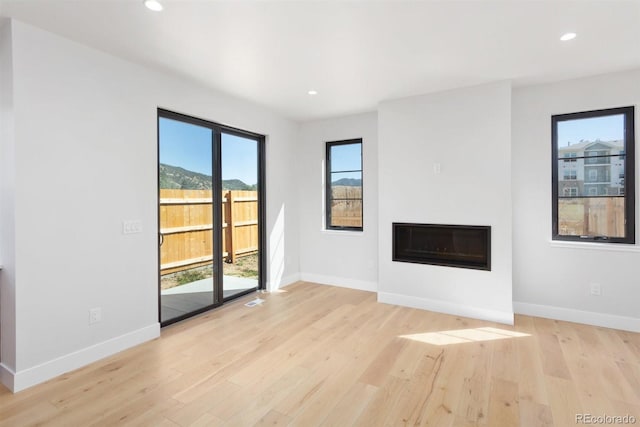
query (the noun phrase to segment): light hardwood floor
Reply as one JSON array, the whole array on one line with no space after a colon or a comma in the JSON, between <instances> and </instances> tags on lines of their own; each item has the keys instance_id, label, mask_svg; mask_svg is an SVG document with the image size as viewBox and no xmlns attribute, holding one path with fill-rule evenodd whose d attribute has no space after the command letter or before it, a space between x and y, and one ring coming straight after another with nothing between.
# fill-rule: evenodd
<instances>
[{"instance_id":1,"label":"light hardwood floor","mask_svg":"<svg viewBox=\"0 0 640 427\"><path fill-rule=\"evenodd\" d=\"M377 303L373 293L299 282L278 293L259 295L267 302L251 309L242 304L256 296L247 296L222 308L164 329L160 338L14 395L2 388L0 392L0 426L56 425L67 426L114 425L167 426L250 426L254 425L341 426L425 425L434 426L574 426L577 413L636 416L640 426L640 334L517 315L515 327Z\"/></svg>"}]
</instances>

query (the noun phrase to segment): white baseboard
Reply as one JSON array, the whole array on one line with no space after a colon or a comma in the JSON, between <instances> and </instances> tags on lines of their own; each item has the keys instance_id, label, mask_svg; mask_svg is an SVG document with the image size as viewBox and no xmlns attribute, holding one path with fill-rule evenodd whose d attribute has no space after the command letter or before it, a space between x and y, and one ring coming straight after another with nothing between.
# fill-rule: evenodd
<instances>
[{"instance_id":1,"label":"white baseboard","mask_svg":"<svg viewBox=\"0 0 640 427\"><path fill-rule=\"evenodd\" d=\"M300 280L310 282L335 286L353 289L373 292L377 292L377 282L359 280L357 279L344 278L306 273L300 273Z\"/></svg>"},{"instance_id":2,"label":"white baseboard","mask_svg":"<svg viewBox=\"0 0 640 427\"><path fill-rule=\"evenodd\" d=\"M267 291L272 291L277 290L283 288L292 284L300 280L300 273L295 273L288 276L279 279L277 283L267 281L265 285Z\"/></svg>"},{"instance_id":3,"label":"white baseboard","mask_svg":"<svg viewBox=\"0 0 640 427\"><path fill-rule=\"evenodd\" d=\"M300 281L300 276L299 272L294 274L290 275L282 279L279 288L283 288L293 284L299 281Z\"/></svg>"},{"instance_id":4,"label":"white baseboard","mask_svg":"<svg viewBox=\"0 0 640 427\"><path fill-rule=\"evenodd\" d=\"M33 367L15 372L4 366L0 366L0 372L3 383L15 393L65 373L79 368L134 346L156 338L160 336L160 324L156 323L151 325L128 333L60 357Z\"/></svg>"},{"instance_id":5,"label":"white baseboard","mask_svg":"<svg viewBox=\"0 0 640 427\"><path fill-rule=\"evenodd\" d=\"M435 300L385 292L378 292L378 302L415 308L453 315L491 321L510 325L514 324L513 312L505 312L458 304L439 300Z\"/></svg>"},{"instance_id":6,"label":"white baseboard","mask_svg":"<svg viewBox=\"0 0 640 427\"><path fill-rule=\"evenodd\" d=\"M518 302L514 302L514 311L518 314L572 322L635 332L640 332L640 318L635 318L615 315L595 312L591 312L567 308Z\"/></svg>"},{"instance_id":7,"label":"white baseboard","mask_svg":"<svg viewBox=\"0 0 640 427\"><path fill-rule=\"evenodd\" d=\"M11 369L5 365L0 363L0 381L6 388L10 390L14 390L14 382L15 372Z\"/></svg>"}]
</instances>

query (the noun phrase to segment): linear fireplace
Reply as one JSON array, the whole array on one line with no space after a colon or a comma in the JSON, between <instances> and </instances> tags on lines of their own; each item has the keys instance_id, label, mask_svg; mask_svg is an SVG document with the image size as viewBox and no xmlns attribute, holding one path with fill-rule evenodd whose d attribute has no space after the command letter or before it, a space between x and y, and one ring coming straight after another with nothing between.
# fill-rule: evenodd
<instances>
[{"instance_id":1,"label":"linear fireplace","mask_svg":"<svg viewBox=\"0 0 640 427\"><path fill-rule=\"evenodd\" d=\"M485 270L491 270L490 258L491 250L491 226L474 226L427 224L393 223L393 261L427 264Z\"/></svg>"}]
</instances>

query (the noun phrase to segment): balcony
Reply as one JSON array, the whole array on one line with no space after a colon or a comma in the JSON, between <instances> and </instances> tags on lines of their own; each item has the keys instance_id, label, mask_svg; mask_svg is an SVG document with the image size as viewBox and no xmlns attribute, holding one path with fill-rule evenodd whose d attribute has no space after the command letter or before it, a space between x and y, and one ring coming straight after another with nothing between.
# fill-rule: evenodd
<instances>
[{"instance_id":1,"label":"balcony","mask_svg":"<svg viewBox=\"0 0 640 427\"><path fill-rule=\"evenodd\" d=\"M585 157L584 160L585 165L609 165L611 162L611 157Z\"/></svg>"}]
</instances>

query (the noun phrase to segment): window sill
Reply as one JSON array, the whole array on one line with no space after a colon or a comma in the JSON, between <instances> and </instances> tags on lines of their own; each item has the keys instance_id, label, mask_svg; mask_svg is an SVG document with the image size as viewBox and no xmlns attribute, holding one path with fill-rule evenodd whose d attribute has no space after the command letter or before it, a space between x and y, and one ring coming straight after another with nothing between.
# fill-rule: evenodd
<instances>
[{"instance_id":1,"label":"window sill","mask_svg":"<svg viewBox=\"0 0 640 427\"><path fill-rule=\"evenodd\" d=\"M551 240L549 243L552 248L558 248L581 249L605 251L624 252L633 252L640 253L640 246L627 244L615 243L605 243L583 242L575 242Z\"/></svg>"},{"instance_id":2,"label":"window sill","mask_svg":"<svg viewBox=\"0 0 640 427\"><path fill-rule=\"evenodd\" d=\"M366 233L364 231L348 230L337 230L323 229L321 230L322 234L331 235L351 236L358 237L362 236Z\"/></svg>"}]
</instances>

